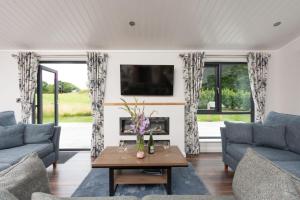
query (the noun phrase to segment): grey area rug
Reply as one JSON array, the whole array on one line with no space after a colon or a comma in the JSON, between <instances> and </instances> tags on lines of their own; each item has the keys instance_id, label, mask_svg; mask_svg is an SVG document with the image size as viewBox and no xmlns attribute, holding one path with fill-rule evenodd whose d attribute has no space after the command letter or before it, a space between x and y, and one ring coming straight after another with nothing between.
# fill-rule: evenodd
<instances>
[{"instance_id":1,"label":"grey area rug","mask_svg":"<svg viewBox=\"0 0 300 200\"><path fill-rule=\"evenodd\" d=\"M172 189L174 195L204 195L209 193L205 186L201 180L196 173L193 167L189 163L189 167L183 168L173 168L172 173ZM109 194L108 189L109 191L108 183L109 185L108 174L108 169L92 169L91 171L80 185L73 194L72 197L89 197L108 196ZM152 194L166 194L165 187L162 185L119 185L116 191L115 196L134 196L142 198L144 196Z\"/></svg>"},{"instance_id":2,"label":"grey area rug","mask_svg":"<svg viewBox=\"0 0 300 200\"><path fill-rule=\"evenodd\" d=\"M59 164L63 164L65 163L79 152L71 151L60 151L59 154L59 158L57 162Z\"/></svg>"}]
</instances>

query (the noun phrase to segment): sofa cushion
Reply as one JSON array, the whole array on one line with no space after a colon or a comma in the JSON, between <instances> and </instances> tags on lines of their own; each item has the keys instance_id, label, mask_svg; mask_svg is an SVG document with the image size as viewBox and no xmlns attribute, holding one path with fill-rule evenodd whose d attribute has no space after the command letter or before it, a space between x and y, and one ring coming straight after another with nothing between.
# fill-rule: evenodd
<instances>
[{"instance_id":1,"label":"sofa cushion","mask_svg":"<svg viewBox=\"0 0 300 200\"><path fill-rule=\"evenodd\" d=\"M0 171L1 171L10 167L11 165L8 163L0 163Z\"/></svg>"},{"instance_id":2,"label":"sofa cushion","mask_svg":"<svg viewBox=\"0 0 300 200\"><path fill-rule=\"evenodd\" d=\"M292 151L297 153L300 154L300 130L298 126L298 125L296 126L291 126L287 127L286 141L287 141L288 148Z\"/></svg>"},{"instance_id":3,"label":"sofa cushion","mask_svg":"<svg viewBox=\"0 0 300 200\"><path fill-rule=\"evenodd\" d=\"M143 198L143 200L234 200L236 199L232 196L221 196L203 195L148 195Z\"/></svg>"},{"instance_id":4,"label":"sofa cushion","mask_svg":"<svg viewBox=\"0 0 300 200\"><path fill-rule=\"evenodd\" d=\"M275 164L282 169L283 169L300 178L300 161L274 161Z\"/></svg>"},{"instance_id":5,"label":"sofa cushion","mask_svg":"<svg viewBox=\"0 0 300 200\"><path fill-rule=\"evenodd\" d=\"M49 142L53 135L54 128L54 124L52 123L48 124L26 124L24 136L24 142L27 144L32 144Z\"/></svg>"},{"instance_id":6,"label":"sofa cushion","mask_svg":"<svg viewBox=\"0 0 300 200\"><path fill-rule=\"evenodd\" d=\"M233 123L225 121L226 129L226 137L227 137L229 142L234 143L252 144L253 140L252 128L252 124L246 123Z\"/></svg>"},{"instance_id":7,"label":"sofa cushion","mask_svg":"<svg viewBox=\"0 0 300 200\"><path fill-rule=\"evenodd\" d=\"M238 161L241 160L245 153L246 153L247 149L247 148L251 148L252 146L253 145L245 144L238 144L231 143L227 144L226 150L228 154L236 160Z\"/></svg>"},{"instance_id":8,"label":"sofa cushion","mask_svg":"<svg viewBox=\"0 0 300 200\"><path fill-rule=\"evenodd\" d=\"M106 197L75 197L65 198L67 197L62 198L40 192L35 192L37 193L33 193L32 198L32 200L139 200L135 197L128 196L124 196Z\"/></svg>"},{"instance_id":9,"label":"sofa cushion","mask_svg":"<svg viewBox=\"0 0 300 200\"><path fill-rule=\"evenodd\" d=\"M285 149L287 146L285 138L285 126L281 125L275 125L269 126L271 125L254 124L253 127L253 139L255 144L259 146L275 147L276 148Z\"/></svg>"},{"instance_id":10,"label":"sofa cushion","mask_svg":"<svg viewBox=\"0 0 300 200\"><path fill-rule=\"evenodd\" d=\"M290 151L278 149L267 147L253 147L254 150L262 155L268 159L272 161L299 161L300 159L300 155Z\"/></svg>"},{"instance_id":11,"label":"sofa cushion","mask_svg":"<svg viewBox=\"0 0 300 200\"><path fill-rule=\"evenodd\" d=\"M286 127L286 140L288 148L292 151L300 154L300 116L295 115L285 114L274 112L270 112L267 116L266 120L265 120L264 124L269 125L285 125Z\"/></svg>"},{"instance_id":12,"label":"sofa cushion","mask_svg":"<svg viewBox=\"0 0 300 200\"><path fill-rule=\"evenodd\" d=\"M0 126L0 149L6 149L23 145L24 129L24 125L20 124L16 125L8 126Z\"/></svg>"},{"instance_id":13,"label":"sofa cushion","mask_svg":"<svg viewBox=\"0 0 300 200\"><path fill-rule=\"evenodd\" d=\"M257 152L261 154L267 158L273 161L300 161L300 155L297 154L289 151L267 147L259 147L246 144L239 144L229 143L226 148L227 153L236 160L238 161L242 159L247 150L247 148L251 148Z\"/></svg>"},{"instance_id":14,"label":"sofa cushion","mask_svg":"<svg viewBox=\"0 0 300 200\"><path fill-rule=\"evenodd\" d=\"M38 192L50 193L50 189L46 169L42 161L38 157L36 153L29 155L25 157L18 163L12 166L7 169L0 172L0 188L8 190L11 193L16 197L21 200L30 200L32 193L40 191Z\"/></svg>"},{"instance_id":15,"label":"sofa cushion","mask_svg":"<svg viewBox=\"0 0 300 200\"><path fill-rule=\"evenodd\" d=\"M294 181L294 177L279 168L273 163L251 149L248 149L246 154L240 162L235 172L232 188L236 199L241 200L259 200L263 199L282 200L300 200L297 188Z\"/></svg>"},{"instance_id":16,"label":"sofa cushion","mask_svg":"<svg viewBox=\"0 0 300 200\"><path fill-rule=\"evenodd\" d=\"M18 200L15 196L8 191L4 189L0 189L0 199L3 200Z\"/></svg>"},{"instance_id":17,"label":"sofa cushion","mask_svg":"<svg viewBox=\"0 0 300 200\"><path fill-rule=\"evenodd\" d=\"M0 112L0 126L7 126L16 125L16 121L15 116L13 111L3 111L5 112Z\"/></svg>"},{"instance_id":18,"label":"sofa cushion","mask_svg":"<svg viewBox=\"0 0 300 200\"><path fill-rule=\"evenodd\" d=\"M21 159L28 154L35 152L38 153L39 157L42 158L46 156L52 152L54 152L54 147L52 143L47 143L45 144L29 144L22 146L9 149L5 149L0 151L0 163L5 163L14 164L16 163Z\"/></svg>"}]
</instances>

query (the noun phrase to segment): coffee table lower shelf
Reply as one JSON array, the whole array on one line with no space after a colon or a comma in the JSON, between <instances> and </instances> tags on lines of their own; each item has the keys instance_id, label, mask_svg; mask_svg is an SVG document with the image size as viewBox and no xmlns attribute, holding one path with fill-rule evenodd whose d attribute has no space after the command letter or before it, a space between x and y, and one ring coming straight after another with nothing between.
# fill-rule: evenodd
<instances>
[{"instance_id":1,"label":"coffee table lower shelf","mask_svg":"<svg viewBox=\"0 0 300 200\"><path fill-rule=\"evenodd\" d=\"M161 175L155 175L151 174L139 173L129 172L127 173L125 168L119 169L121 168L109 168L109 194L110 196L114 196L117 185L127 184L142 185L153 184L157 184L164 185L168 194L172 194L171 181L171 176L172 172L171 171L171 167L167 167L169 168L159 168L163 170L163 174ZM120 174L117 170L123 170Z\"/></svg>"}]
</instances>

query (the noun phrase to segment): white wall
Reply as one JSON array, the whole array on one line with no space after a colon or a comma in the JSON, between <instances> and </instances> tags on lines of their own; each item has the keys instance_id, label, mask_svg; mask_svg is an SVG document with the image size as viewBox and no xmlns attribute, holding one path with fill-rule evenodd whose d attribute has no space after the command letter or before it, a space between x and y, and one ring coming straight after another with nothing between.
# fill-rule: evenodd
<instances>
[{"instance_id":1,"label":"white wall","mask_svg":"<svg viewBox=\"0 0 300 200\"><path fill-rule=\"evenodd\" d=\"M109 54L109 61L108 65L106 87L105 102L120 102L121 95L120 94L120 64L149 64L174 65L174 95L165 97L143 97L139 96L138 98L140 101L144 100L147 102L184 102L184 91L182 73L182 62L179 56L178 52L142 52L113 52ZM123 96L129 101L134 101L133 97L129 97Z\"/></svg>"},{"instance_id":2,"label":"white wall","mask_svg":"<svg viewBox=\"0 0 300 200\"><path fill-rule=\"evenodd\" d=\"M300 100L300 94L299 90L300 82L300 37L285 46L279 49L273 53L269 70L269 78L267 96L267 112L271 111L271 110L280 112L300 115L300 108L299 104Z\"/></svg>"},{"instance_id":3,"label":"white wall","mask_svg":"<svg viewBox=\"0 0 300 200\"><path fill-rule=\"evenodd\" d=\"M172 96L151 97L139 96L137 97L139 101L144 101L149 103L154 102L167 102L184 103L184 85L182 75L182 62L179 56L179 52L113 52L109 54L109 61L108 65L106 87L105 102L109 103L114 102L121 102L120 98L124 98L129 102L133 102L134 100L132 96L120 96L120 64L150 64L174 65L174 95ZM154 117L169 117L170 127L170 136L153 136L157 139L165 140L166 139L170 139L171 145L177 145L184 153L184 105L169 105L167 106L146 106L146 113L151 114L149 113L153 110L157 111ZM105 106L104 111L105 118L104 121L105 146L118 145L119 140L135 140L134 136L119 136L119 118L128 116L128 114L121 110L119 106Z\"/></svg>"},{"instance_id":4,"label":"white wall","mask_svg":"<svg viewBox=\"0 0 300 200\"><path fill-rule=\"evenodd\" d=\"M15 111L18 122L20 119L20 104L16 103L16 98L20 97L19 96L18 81L18 76L17 61L12 57L11 56L11 52L0 52L0 90L1 94L0 99L0 112L2 111L11 110Z\"/></svg>"}]
</instances>

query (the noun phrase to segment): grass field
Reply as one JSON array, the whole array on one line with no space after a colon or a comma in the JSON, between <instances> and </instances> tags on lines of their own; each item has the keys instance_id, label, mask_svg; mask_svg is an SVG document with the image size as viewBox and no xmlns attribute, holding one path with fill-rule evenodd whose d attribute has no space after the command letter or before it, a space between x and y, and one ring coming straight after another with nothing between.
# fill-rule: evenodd
<instances>
[{"instance_id":1,"label":"grass field","mask_svg":"<svg viewBox=\"0 0 300 200\"><path fill-rule=\"evenodd\" d=\"M92 122L90 103L89 95L87 91L84 92L59 94L58 105L59 103L59 122ZM54 116L53 118L54 108L54 98L53 94L43 94L43 102L44 122L53 122Z\"/></svg>"},{"instance_id":2,"label":"grass field","mask_svg":"<svg viewBox=\"0 0 300 200\"><path fill-rule=\"evenodd\" d=\"M209 122L226 121L234 121L247 122L251 122L251 116L246 114L240 115L242 114L235 114L231 115L227 114L223 115L213 114L215 115L209 114L200 114L202 115L197 115L197 120L200 122Z\"/></svg>"},{"instance_id":3,"label":"grass field","mask_svg":"<svg viewBox=\"0 0 300 200\"><path fill-rule=\"evenodd\" d=\"M85 92L59 94L59 122L77 123L82 122L92 122L90 103L89 95L87 91L83 91ZM237 114L235 115L198 115L198 121L206 122L227 121L236 121L251 122L250 115L241 115ZM44 122L54 122L53 112L54 114L54 98L53 94L43 94L43 102Z\"/></svg>"}]
</instances>

